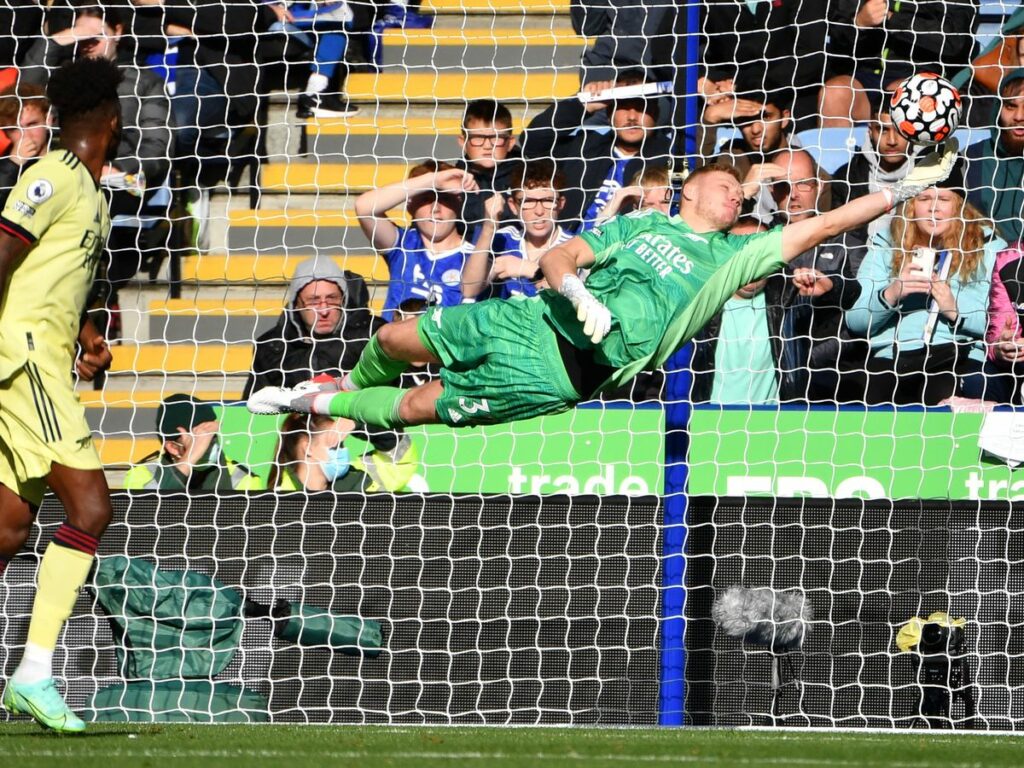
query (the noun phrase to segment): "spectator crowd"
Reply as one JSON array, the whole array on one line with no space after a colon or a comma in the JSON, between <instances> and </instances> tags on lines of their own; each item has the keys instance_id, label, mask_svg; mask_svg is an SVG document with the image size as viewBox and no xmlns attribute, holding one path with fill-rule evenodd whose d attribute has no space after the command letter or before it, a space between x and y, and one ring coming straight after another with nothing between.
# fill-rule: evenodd
<instances>
[{"instance_id":1,"label":"spectator crowd","mask_svg":"<svg viewBox=\"0 0 1024 768\"><path fill-rule=\"evenodd\" d=\"M1024 38L1024 14L1014 14L985 50L978 44L978 2L859 0L703 3L697 82L686 67L689 17L665 2L574 2L576 31L596 40L581 59L582 98L561 93L517 131L509 105L493 98L468 101L461 122L458 157L418 158L405 179L361 194L353 203L358 225L390 271L381 313L372 312L368 280L319 255L296 268L276 325L258 338L246 391L347 372L380 326L464 302L526 300L546 287L538 263L545 251L618 215L652 208L671 216L684 169L724 161L740 172L746 202L733 233L752 233L812 217L903 180L924 152L901 136L888 113L889 93L913 72L934 71L956 81L964 97L964 123L972 129L953 176L858 231L827 240L778 273L741 288L692 343L692 400L726 404L835 403L934 405L968 399L1020 405L1024 365ZM123 134L102 176L115 225L91 304L108 339L118 335L118 292L140 271L155 277L167 248L171 207L178 202L202 223L212 185L240 183L242 169L255 163L270 92L293 89L297 119L352 116L361 108L345 96L345 81L352 68L376 68L384 28L427 26L431 20L411 5L336 1L115 0L102 4L55 0L7 5L0 12L0 102L0 198L56 140L46 92L47 73L73 57L104 57L120 64ZM270 487L288 490L399 489L410 482L412 458L406 437L342 420L289 417L282 430ZM206 405L178 396L166 399L158 415L159 455L128 478L132 488L251 488L255 479L216 450L216 415ZM659 399L662 376L653 370L610 398ZM624 98L606 95L611 89L674 80L674 92ZM374 451L359 459L344 447L353 432L369 441ZM436 375L426 364L402 379L408 387Z\"/></svg>"}]
</instances>

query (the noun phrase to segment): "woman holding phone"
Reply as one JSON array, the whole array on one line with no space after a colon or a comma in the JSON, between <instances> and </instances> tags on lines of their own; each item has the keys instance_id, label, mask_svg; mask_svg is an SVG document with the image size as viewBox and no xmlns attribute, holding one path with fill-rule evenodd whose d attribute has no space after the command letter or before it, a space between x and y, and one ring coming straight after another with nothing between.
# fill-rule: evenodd
<instances>
[{"instance_id":1,"label":"woman holding phone","mask_svg":"<svg viewBox=\"0 0 1024 768\"><path fill-rule=\"evenodd\" d=\"M956 169L949 180L906 201L896 212L889 233L876 235L857 276L863 290L855 306L845 314L849 331L866 336L872 350L867 365L866 402L935 405L952 396L985 397L985 341L989 290L997 252L1007 246L977 209L966 200L961 167Z\"/></svg>"}]
</instances>

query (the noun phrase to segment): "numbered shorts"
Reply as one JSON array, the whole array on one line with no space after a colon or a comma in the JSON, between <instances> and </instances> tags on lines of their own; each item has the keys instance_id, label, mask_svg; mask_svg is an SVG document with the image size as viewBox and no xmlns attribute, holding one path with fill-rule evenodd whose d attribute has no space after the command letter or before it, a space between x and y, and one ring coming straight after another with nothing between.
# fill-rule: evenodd
<instances>
[{"instance_id":1,"label":"numbered shorts","mask_svg":"<svg viewBox=\"0 0 1024 768\"><path fill-rule=\"evenodd\" d=\"M431 308L419 319L417 328L420 340L442 363L441 380L445 391L436 404L436 412L442 422L451 426L466 426L511 422L569 410L580 398L569 380L559 353L555 332L544 317L545 306L540 300L493 300L444 308Z\"/></svg>"},{"instance_id":2,"label":"numbered shorts","mask_svg":"<svg viewBox=\"0 0 1024 768\"><path fill-rule=\"evenodd\" d=\"M66 360L61 363L30 360L0 386L0 482L31 503L39 505L47 488L43 478L49 474L54 463L77 469L101 469L102 465L92 440L84 409L73 387Z\"/></svg>"}]
</instances>

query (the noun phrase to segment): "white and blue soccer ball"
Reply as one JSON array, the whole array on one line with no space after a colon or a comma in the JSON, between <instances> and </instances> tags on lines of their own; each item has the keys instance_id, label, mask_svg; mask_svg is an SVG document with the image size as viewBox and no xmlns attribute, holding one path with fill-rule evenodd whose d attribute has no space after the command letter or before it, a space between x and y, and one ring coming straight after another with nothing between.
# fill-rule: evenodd
<instances>
[{"instance_id":1,"label":"white and blue soccer ball","mask_svg":"<svg viewBox=\"0 0 1024 768\"><path fill-rule=\"evenodd\" d=\"M892 121L898 132L913 144L928 146L938 144L951 136L958 128L962 113L961 97L957 89L948 81L937 74L927 72L916 74L902 81L891 95L890 110Z\"/></svg>"}]
</instances>

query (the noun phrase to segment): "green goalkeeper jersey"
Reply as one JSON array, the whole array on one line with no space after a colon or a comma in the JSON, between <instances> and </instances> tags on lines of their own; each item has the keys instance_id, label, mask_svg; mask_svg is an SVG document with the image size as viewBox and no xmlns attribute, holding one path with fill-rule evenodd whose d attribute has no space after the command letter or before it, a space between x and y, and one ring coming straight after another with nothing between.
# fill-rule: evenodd
<instances>
[{"instance_id":1,"label":"green goalkeeper jersey","mask_svg":"<svg viewBox=\"0 0 1024 768\"><path fill-rule=\"evenodd\" d=\"M681 219L650 209L616 218L580 235L595 253L595 262L586 281L587 289L613 313L611 332L596 346L585 335L571 303L551 290L541 294L547 305L547 315L554 328L579 349L593 349L595 362L616 370L600 389L614 389L644 370L660 368L679 347L698 333L738 288L783 267L781 226L764 233L743 236L718 233L696 233Z\"/></svg>"}]
</instances>

